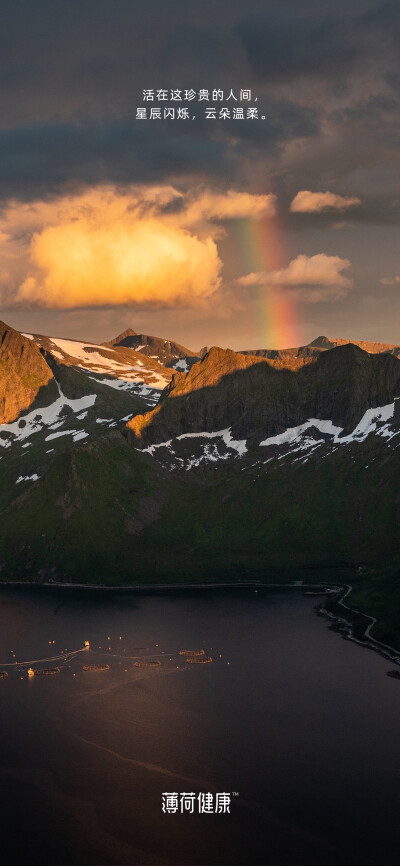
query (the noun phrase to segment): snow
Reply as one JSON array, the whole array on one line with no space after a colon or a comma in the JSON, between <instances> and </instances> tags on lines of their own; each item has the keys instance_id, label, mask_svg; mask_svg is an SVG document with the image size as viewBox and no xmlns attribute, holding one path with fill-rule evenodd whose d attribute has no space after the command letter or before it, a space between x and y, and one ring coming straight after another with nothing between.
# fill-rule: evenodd
<instances>
[{"instance_id":1,"label":"snow","mask_svg":"<svg viewBox=\"0 0 400 866\"><path fill-rule=\"evenodd\" d=\"M95 376L88 376L93 380L100 383L119 390L128 391L133 391L134 395L145 396L150 395L152 390L161 391L151 381L149 388L142 380L134 379L126 379L122 377L111 379L106 379ZM165 387L163 379L162 389Z\"/></svg>"},{"instance_id":2,"label":"snow","mask_svg":"<svg viewBox=\"0 0 400 866\"><path fill-rule=\"evenodd\" d=\"M336 436L344 429L333 425L331 421L327 420L328 421L317 419L309 419L302 424L292 428L289 428L282 433L268 438L260 442L260 446L276 445L289 444L296 441L301 436L303 432L311 427L316 427L320 432Z\"/></svg>"},{"instance_id":3,"label":"snow","mask_svg":"<svg viewBox=\"0 0 400 866\"><path fill-rule=\"evenodd\" d=\"M50 338L52 346L52 354L61 361L65 359L65 354L76 360L81 368L90 372L107 373L125 381L143 383L143 373L154 379L154 386L164 388L169 381L151 369L146 369L142 360L136 359L134 365L119 361L115 356L116 350L100 346L96 344L84 343L78 341ZM140 372L140 377L133 375ZM103 384L111 384L108 380ZM55 349L61 349L60 353Z\"/></svg>"},{"instance_id":4,"label":"snow","mask_svg":"<svg viewBox=\"0 0 400 866\"><path fill-rule=\"evenodd\" d=\"M73 441L76 442L85 438L89 436L89 435L87 432L83 431L79 431L79 432L73 435Z\"/></svg>"},{"instance_id":5,"label":"snow","mask_svg":"<svg viewBox=\"0 0 400 866\"><path fill-rule=\"evenodd\" d=\"M186 359L179 359L173 366L174 369L183 371L187 373L189 369L189 367L188 363Z\"/></svg>"},{"instance_id":6,"label":"snow","mask_svg":"<svg viewBox=\"0 0 400 866\"><path fill-rule=\"evenodd\" d=\"M26 339L34 340L34 339L33 335L25 333L20 332L22 336L28 338Z\"/></svg>"},{"instance_id":7,"label":"snow","mask_svg":"<svg viewBox=\"0 0 400 866\"><path fill-rule=\"evenodd\" d=\"M125 368L129 365L123 364L112 357L113 350L103 348L96 344L82 343L78 341L66 340L55 338L50 338L53 345L60 349L65 354L73 358L81 361L90 368L94 366L100 366L104 371L104 368L117 370ZM99 354L103 352L106 354Z\"/></svg>"},{"instance_id":8,"label":"snow","mask_svg":"<svg viewBox=\"0 0 400 866\"><path fill-rule=\"evenodd\" d=\"M66 355L75 360L77 366L86 371L101 374L108 374L113 379L96 379L103 384L125 390L130 390L129 385L133 383L142 384L144 380L154 388L162 390L168 384L168 380L162 374L146 367L143 361L134 357L135 363L134 365L118 360L117 352L119 347L112 349L89 343L85 343L78 341L54 338L49 338L51 342L51 349L53 356L62 361ZM145 347L142 346L135 350L130 350L136 352Z\"/></svg>"},{"instance_id":9,"label":"snow","mask_svg":"<svg viewBox=\"0 0 400 866\"><path fill-rule=\"evenodd\" d=\"M177 441L193 438L209 438L211 439L221 437L227 447L237 451L240 456L247 452L246 440L232 440L231 428L227 428L224 430L213 432L201 432L180 434L180 435L173 438ZM144 449L139 449L152 455L153 455L156 448L164 447L171 448L172 439L165 442L154 445L151 445Z\"/></svg>"},{"instance_id":10,"label":"snow","mask_svg":"<svg viewBox=\"0 0 400 866\"><path fill-rule=\"evenodd\" d=\"M49 434L49 435L45 437L45 441L50 441L55 439L61 437L68 435L72 435L74 436L80 431L74 430L64 430L55 433Z\"/></svg>"},{"instance_id":11,"label":"snow","mask_svg":"<svg viewBox=\"0 0 400 866\"><path fill-rule=\"evenodd\" d=\"M96 421L97 424L104 423L109 423L113 421L113 419L111 418L105 419L107 418L97 418Z\"/></svg>"},{"instance_id":12,"label":"snow","mask_svg":"<svg viewBox=\"0 0 400 866\"><path fill-rule=\"evenodd\" d=\"M29 476L21 476L17 479L16 484L17 484L23 481L35 481L39 480L39 476L35 473L33 475Z\"/></svg>"},{"instance_id":13,"label":"snow","mask_svg":"<svg viewBox=\"0 0 400 866\"><path fill-rule=\"evenodd\" d=\"M12 442L1 437L5 434L13 434L16 441L25 440L35 433L39 432L45 427L49 428L53 425L61 423L60 416L63 407L70 406L74 413L80 412L93 406L96 400L96 394L89 395L76 399L70 399L64 396L59 387L59 398L53 402L50 406L39 409L35 409L16 421L6 424L0 424L0 446L9 447ZM19 420L23 420L26 422L24 427L19 427ZM52 438L64 434L51 434Z\"/></svg>"},{"instance_id":14,"label":"snow","mask_svg":"<svg viewBox=\"0 0 400 866\"><path fill-rule=\"evenodd\" d=\"M282 433L268 438L260 442L260 446L279 445L297 443L300 445L302 434L308 429L313 427L322 433L332 436L334 444L345 444L356 441L360 442L365 440L369 434L376 431L378 422L386 422L393 417L394 411L394 402L381 407L373 408L366 411L360 421L352 432L345 436L341 436L343 428L334 425L332 421L312 418L300 425L288 429ZM304 441L300 447L309 447L315 445L322 440L309 439ZM387 430L387 426L381 430ZM381 435L389 435L382 432Z\"/></svg>"}]
</instances>

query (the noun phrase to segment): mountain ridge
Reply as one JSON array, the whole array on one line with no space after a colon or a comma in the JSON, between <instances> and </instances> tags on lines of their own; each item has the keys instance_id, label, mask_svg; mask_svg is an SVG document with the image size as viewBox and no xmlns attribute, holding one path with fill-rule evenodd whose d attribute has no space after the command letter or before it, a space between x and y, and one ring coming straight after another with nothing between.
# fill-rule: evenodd
<instances>
[{"instance_id":1,"label":"mountain ridge","mask_svg":"<svg viewBox=\"0 0 400 866\"><path fill-rule=\"evenodd\" d=\"M345 344L310 358L306 364L294 371L275 367L274 360L213 348L186 375L175 374L156 408L146 414L133 417L127 424L132 440L141 440L147 447L186 434L213 432L229 428L235 439L249 439L252 443L279 434L312 418L329 420L334 426L342 428L345 434L354 428L367 410L390 404L400 395L400 359L389 354L370 355L354 344Z\"/></svg>"}]
</instances>

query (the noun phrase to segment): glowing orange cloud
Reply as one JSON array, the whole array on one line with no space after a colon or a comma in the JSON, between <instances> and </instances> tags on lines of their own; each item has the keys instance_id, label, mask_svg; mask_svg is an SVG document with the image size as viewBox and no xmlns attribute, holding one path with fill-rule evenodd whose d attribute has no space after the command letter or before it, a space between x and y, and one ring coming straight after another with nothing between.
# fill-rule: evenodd
<instances>
[{"instance_id":1,"label":"glowing orange cloud","mask_svg":"<svg viewBox=\"0 0 400 866\"><path fill-rule=\"evenodd\" d=\"M398 275L397 275L393 277L384 277L380 279L380 283L383 285L393 285L397 283L400 283L400 276Z\"/></svg>"},{"instance_id":2,"label":"glowing orange cloud","mask_svg":"<svg viewBox=\"0 0 400 866\"><path fill-rule=\"evenodd\" d=\"M230 191L226 193L213 193L209 191L204 191L188 202L184 218L190 225L204 219L220 219L273 217L276 212L276 196L272 194L260 195Z\"/></svg>"},{"instance_id":3,"label":"glowing orange cloud","mask_svg":"<svg viewBox=\"0 0 400 866\"><path fill-rule=\"evenodd\" d=\"M360 198L343 196L329 192L312 192L308 190L303 190L298 192L292 201L289 209L291 212L302 213L318 213L330 209L335 209L342 210L362 204Z\"/></svg>"},{"instance_id":4,"label":"glowing orange cloud","mask_svg":"<svg viewBox=\"0 0 400 866\"><path fill-rule=\"evenodd\" d=\"M78 222L48 228L33 237L31 248L31 261L41 273L40 277L28 276L20 286L17 297L19 301L37 302L52 308L59 308L132 303L170 306L186 298L206 297L216 289L219 283L220 261L215 243L210 239L201 240L177 228L172 228L154 220L142 220L132 225L117 222L110 225L92 225L84 219Z\"/></svg>"},{"instance_id":5,"label":"glowing orange cloud","mask_svg":"<svg viewBox=\"0 0 400 866\"><path fill-rule=\"evenodd\" d=\"M305 255L300 255L290 262L286 268L270 272L249 273L236 281L242 286L261 286L278 287L282 289L289 289L291 297L310 302L314 302L329 298L335 300L343 297L347 289L353 287L353 280L342 274L343 270L351 266L351 262L347 259L343 259L337 256L328 256L322 253L309 257Z\"/></svg>"},{"instance_id":6,"label":"glowing orange cloud","mask_svg":"<svg viewBox=\"0 0 400 866\"><path fill-rule=\"evenodd\" d=\"M0 301L62 309L75 307L131 304L166 307L184 303L195 304L213 294L220 285L222 264L215 239L224 231L215 222L236 217L259 217L274 214L274 197L235 192L217 193L202 189L182 193L171 186L116 188L106 186L50 201L25 204L10 201L0 217ZM16 282L13 290L2 290L1 264L5 267L7 255L7 276L11 260L19 263L15 265Z\"/></svg>"}]
</instances>

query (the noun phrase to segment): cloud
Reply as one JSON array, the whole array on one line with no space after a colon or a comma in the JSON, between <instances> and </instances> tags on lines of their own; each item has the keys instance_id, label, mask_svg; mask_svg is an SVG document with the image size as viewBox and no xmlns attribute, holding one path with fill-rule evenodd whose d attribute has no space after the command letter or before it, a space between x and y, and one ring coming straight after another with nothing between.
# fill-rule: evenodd
<instances>
[{"instance_id":1,"label":"cloud","mask_svg":"<svg viewBox=\"0 0 400 866\"><path fill-rule=\"evenodd\" d=\"M271 6L262 10L250 11L234 25L234 30L246 53L249 62L259 77L288 80L298 76L323 76L335 70L352 68L365 52L361 39L355 38L339 15L307 16Z\"/></svg>"},{"instance_id":2,"label":"cloud","mask_svg":"<svg viewBox=\"0 0 400 866\"><path fill-rule=\"evenodd\" d=\"M347 290L353 286L353 280L342 274L343 270L351 266L350 260L334 256L329 256L323 253L309 257L305 255L300 255L290 262L286 268L269 272L250 273L238 279L238 283L243 286L263 286L285 290L290 290L290 297L309 302L315 302L328 299L336 300L344 296Z\"/></svg>"},{"instance_id":3,"label":"cloud","mask_svg":"<svg viewBox=\"0 0 400 866\"><path fill-rule=\"evenodd\" d=\"M79 194L29 203L9 202L0 215L0 300L3 304L60 309L128 304L153 308L194 305L208 299L220 286L222 264L215 239L221 231L218 221L238 217L260 217L274 212L274 196L252 195L231 190L221 192L199 189L183 193L169 185L133 187L123 190L109 186L98 187Z\"/></svg>"},{"instance_id":4,"label":"cloud","mask_svg":"<svg viewBox=\"0 0 400 866\"><path fill-rule=\"evenodd\" d=\"M196 197L189 204L186 211L186 219L190 225L202 219L215 219L219 220L239 218L250 218L273 217L276 212L276 198L273 194L261 195L230 191L226 193L214 193L207 191Z\"/></svg>"},{"instance_id":5,"label":"cloud","mask_svg":"<svg viewBox=\"0 0 400 866\"><path fill-rule=\"evenodd\" d=\"M289 210L294 213L318 213L330 209L337 209L341 210L361 204L361 200L356 197L343 196L329 192L312 192L308 190L300 190L291 202Z\"/></svg>"},{"instance_id":6,"label":"cloud","mask_svg":"<svg viewBox=\"0 0 400 866\"><path fill-rule=\"evenodd\" d=\"M384 277L380 279L380 283L383 285L393 285L399 283L400 283L400 276L397 275L393 277Z\"/></svg>"}]
</instances>

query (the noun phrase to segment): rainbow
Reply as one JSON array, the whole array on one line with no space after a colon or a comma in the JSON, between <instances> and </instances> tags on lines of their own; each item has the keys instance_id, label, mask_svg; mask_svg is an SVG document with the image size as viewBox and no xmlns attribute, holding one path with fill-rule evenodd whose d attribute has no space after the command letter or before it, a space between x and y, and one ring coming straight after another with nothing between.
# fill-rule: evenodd
<instances>
[{"instance_id":1,"label":"rainbow","mask_svg":"<svg viewBox=\"0 0 400 866\"><path fill-rule=\"evenodd\" d=\"M236 239L240 253L242 274L264 271L268 272L280 269L287 265L287 258L284 251L282 242L283 232L279 225L279 221L277 217L273 219L252 220L248 219L237 222ZM257 321L260 326L260 348L289 348L297 345L297 335L295 309L294 302L279 288L261 286L253 288Z\"/></svg>"}]
</instances>

